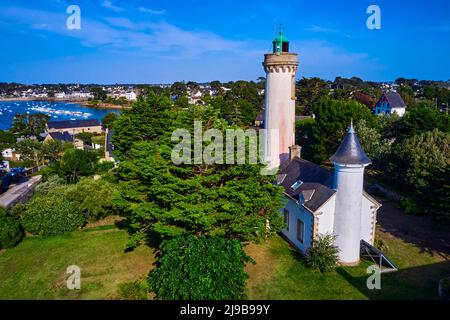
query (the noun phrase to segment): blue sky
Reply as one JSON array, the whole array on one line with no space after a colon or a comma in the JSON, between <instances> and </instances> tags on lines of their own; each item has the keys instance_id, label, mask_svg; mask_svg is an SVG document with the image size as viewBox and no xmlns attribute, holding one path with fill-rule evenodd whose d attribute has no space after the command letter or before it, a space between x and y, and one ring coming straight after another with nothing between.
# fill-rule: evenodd
<instances>
[{"instance_id":1,"label":"blue sky","mask_svg":"<svg viewBox=\"0 0 450 320\"><path fill-rule=\"evenodd\" d=\"M261 63L265 52L270 50L276 26L282 23L285 34L291 42L291 51L299 53L300 66L297 76L316 76L331 80L338 76L357 76L367 80L389 81L401 76L425 79L450 80L450 0L404 0L392 1L370 0L311 1L221 0L196 1L184 0L69 0L1 0L0 5L0 82L45 83L71 82L88 83L165 83L181 80L207 81L252 80L264 75ZM366 26L367 6L377 4L381 10L381 30L369 30ZM67 30L67 6L75 4L81 8L81 30Z\"/></svg>"}]
</instances>

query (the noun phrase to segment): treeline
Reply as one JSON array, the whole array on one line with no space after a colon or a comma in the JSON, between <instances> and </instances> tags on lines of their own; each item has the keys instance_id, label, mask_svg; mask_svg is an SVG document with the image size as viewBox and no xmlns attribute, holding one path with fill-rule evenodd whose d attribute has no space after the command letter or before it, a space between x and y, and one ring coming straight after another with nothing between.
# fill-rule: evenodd
<instances>
[{"instance_id":1,"label":"treeline","mask_svg":"<svg viewBox=\"0 0 450 320\"><path fill-rule=\"evenodd\" d=\"M308 115L312 114L313 105L322 98L327 97L332 99L355 100L365 105L370 108L374 106L384 91L389 88L380 83L369 81L365 81L356 77L348 78L336 77L334 81L328 81L318 78L303 78L296 82L297 106L297 113L304 115ZM397 78L394 83L396 91L400 94L407 106L412 106L418 103L426 103L440 109L448 110L450 103L450 82Z\"/></svg>"},{"instance_id":2,"label":"treeline","mask_svg":"<svg viewBox=\"0 0 450 320\"><path fill-rule=\"evenodd\" d=\"M395 189L406 195L402 203L407 212L421 213L427 213L437 217L450 218L450 177L449 173L450 159L450 121L449 116L426 103L419 103L408 108L406 114L401 118L394 116L374 116L367 107L354 100L339 100L327 98L321 98L313 104L312 109L315 117L297 122L296 140L303 148L302 153L304 157L318 163L326 163L331 155L335 152L351 120L356 124L356 131L366 152L373 162L372 169L376 169L377 177L395 187Z\"/></svg>"}]
</instances>

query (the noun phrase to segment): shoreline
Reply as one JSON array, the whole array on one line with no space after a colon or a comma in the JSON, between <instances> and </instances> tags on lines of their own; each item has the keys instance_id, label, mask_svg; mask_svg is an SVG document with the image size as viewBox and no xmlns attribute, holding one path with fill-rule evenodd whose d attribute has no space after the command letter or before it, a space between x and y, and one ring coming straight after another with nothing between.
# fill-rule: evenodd
<instances>
[{"instance_id":1,"label":"shoreline","mask_svg":"<svg viewBox=\"0 0 450 320\"><path fill-rule=\"evenodd\" d=\"M33 101L39 101L54 102L71 103L78 104L83 107L95 109L112 109L116 110L127 109L131 107L129 106L125 106L101 102L96 105L90 105L88 100L79 100L67 99L45 98L0 98L0 102L10 102Z\"/></svg>"}]
</instances>

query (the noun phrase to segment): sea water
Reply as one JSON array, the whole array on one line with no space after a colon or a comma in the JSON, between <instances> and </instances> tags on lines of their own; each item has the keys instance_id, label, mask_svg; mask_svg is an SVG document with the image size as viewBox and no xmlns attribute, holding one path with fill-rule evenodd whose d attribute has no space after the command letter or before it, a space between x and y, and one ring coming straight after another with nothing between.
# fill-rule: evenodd
<instances>
[{"instance_id":1,"label":"sea water","mask_svg":"<svg viewBox=\"0 0 450 320\"><path fill-rule=\"evenodd\" d=\"M44 113L50 117L49 121L70 120L95 119L101 120L108 112L120 113L120 110L110 109L100 109L85 107L76 103L46 101L0 101L0 129L5 130L10 129L14 116L17 114L27 114Z\"/></svg>"}]
</instances>

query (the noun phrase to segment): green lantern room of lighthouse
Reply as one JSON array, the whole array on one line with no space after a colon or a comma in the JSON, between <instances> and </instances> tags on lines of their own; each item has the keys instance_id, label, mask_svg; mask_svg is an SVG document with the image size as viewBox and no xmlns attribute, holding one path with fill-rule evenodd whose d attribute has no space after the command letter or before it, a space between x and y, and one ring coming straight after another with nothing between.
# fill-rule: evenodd
<instances>
[{"instance_id":1,"label":"green lantern room of lighthouse","mask_svg":"<svg viewBox=\"0 0 450 320\"><path fill-rule=\"evenodd\" d=\"M279 31L278 35L273 41L273 53L276 53L289 52L289 42L286 36L283 35L281 31Z\"/></svg>"}]
</instances>

